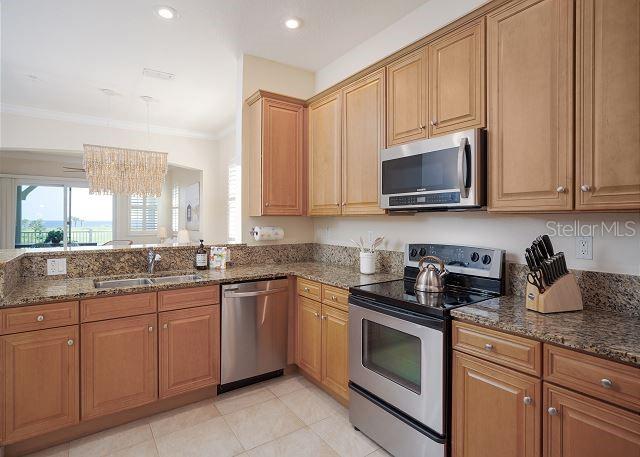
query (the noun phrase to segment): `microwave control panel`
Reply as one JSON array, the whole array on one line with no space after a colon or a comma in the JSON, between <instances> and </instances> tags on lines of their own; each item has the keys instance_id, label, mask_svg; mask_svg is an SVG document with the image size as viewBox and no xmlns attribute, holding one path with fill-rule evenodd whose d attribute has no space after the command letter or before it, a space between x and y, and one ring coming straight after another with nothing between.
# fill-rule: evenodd
<instances>
[{"instance_id":1,"label":"microwave control panel","mask_svg":"<svg viewBox=\"0 0 640 457\"><path fill-rule=\"evenodd\" d=\"M426 205L440 204L445 205L460 203L460 192L444 192L440 193L429 193L413 195L397 196L389 197L389 207L398 206L417 205L421 206Z\"/></svg>"}]
</instances>

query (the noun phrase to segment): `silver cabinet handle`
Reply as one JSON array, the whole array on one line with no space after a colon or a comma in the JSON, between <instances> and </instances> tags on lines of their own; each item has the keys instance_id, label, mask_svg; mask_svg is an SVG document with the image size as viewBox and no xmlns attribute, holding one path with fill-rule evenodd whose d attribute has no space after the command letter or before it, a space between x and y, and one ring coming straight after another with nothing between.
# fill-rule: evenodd
<instances>
[{"instance_id":1,"label":"silver cabinet handle","mask_svg":"<svg viewBox=\"0 0 640 457\"><path fill-rule=\"evenodd\" d=\"M559 193L564 193L566 190L567 189L563 186L558 186L556 190Z\"/></svg>"},{"instance_id":2,"label":"silver cabinet handle","mask_svg":"<svg viewBox=\"0 0 640 457\"><path fill-rule=\"evenodd\" d=\"M582 192L589 192L591 190L591 186L584 184L583 183L580 188Z\"/></svg>"},{"instance_id":3,"label":"silver cabinet handle","mask_svg":"<svg viewBox=\"0 0 640 457\"><path fill-rule=\"evenodd\" d=\"M39 322L43 322L45 318L44 319L44 315L38 315L36 319Z\"/></svg>"},{"instance_id":4,"label":"silver cabinet handle","mask_svg":"<svg viewBox=\"0 0 640 457\"><path fill-rule=\"evenodd\" d=\"M532 398L529 396L525 396L523 399L523 403L528 406L532 404L533 402Z\"/></svg>"},{"instance_id":5,"label":"silver cabinet handle","mask_svg":"<svg viewBox=\"0 0 640 457\"><path fill-rule=\"evenodd\" d=\"M484 346L485 349L487 350L491 350L493 349L493 345L489 343L486 343Z\"/></svg>"},{"instance_id":6,"label":"silver cabinet handle","mask_svg":"<svg viewBox=\"0 0 640 457\"><path fill-rule=\"evenodd\" d=\"M265 204L266 207L269 207L270 205L269 201L268 203L267 201Z\"/></svg>"},{"instance_id":7,"label":"silver cabinet handle","mask_svg":"<svg viewBox=\"0 0 640 457\"><path fill-rule=\"evenodd\" d=\"M435 118L430 121L431 126L437 126L438 123L437 118L436 120Z\"/></svg>"},{"instance_id":8,"label":"silver cabinet handle","mask_svg":"<svg viewBox=\"0 0 640 457\"><path fill-rule=\"evenodd\" d=\"M327 320L328 318L328 316L326 315L322 315L322 317L320 317L324 320Z\"/></svg>"},{"instance_id":9,"label":"silver cabinet handle","mask_svg":"<svg viewBox=\"0 0 640 457\"><path fill-rule=\"evenodd\" d=\"M306 292L309 292L309 288L308 287L304 287L304 289L302 289Z\"/></svg>"},{"instance_id":10,"label":"silver cabinet handle","mask_svg":"<svg viewBox=\"0 0 640 457\"><path fill-rule=\"evenodd\" d=\"M73 346L74 344L74 340L72 339L68 339L67 344L69 346Z\"/></svg>"},{"instance_id":11,"label":"silver cabinet handle","mask_svg":"<svg viewBox=\"0 0 640 457\"><path fill-rule=\"evenodd\" d=\"M600 381L600 382L603 388L609 389L613 386L613 382L609 379L605 378Z\"/></svg>"},{"instance_id":12,"label":"silver cabinet handle","mask_svg":"<svg viewBox=\"0 0 640 457\"><path fill-rule=\"evenodd\" d=\"M167 329L168 328L168 324L166 323L164 323L163 326L164 329Z\"/></svg>"},{"instance_id":13,"label":"silver cabinet handle","mask_svg":"<svg viewBox=\"0 0 640 457\"><path fill-rule=\"evenodd\" d=\"M337 297L334 295L332 295L331 298L334 302L335 301L337 300Z\"/></svg>"},{"instance_id":14,"label":"silver cabinet handle","mask_svg":"<svg viewBox=\"0 0 640 457\"><path fill-rule=\"evenodd\" d=\"M314 312L314 316L317 318L321 317L319 316L321 315L317 312Z\"/></svg>"},{"instance_id":15,"label":"silver cabinet handle","mask_svg":"<svg viewBox=\"0 0 640 457\"><path fill-rule=\"evenodd\" d=\"M148 328L148 332L153 332L153 326L149 326Z\"/></svg>"},{"instance_id":16,"label":"silver cabinet handle","mask_svg":"<svg viewBox=\"0 0 640 457\"><path fill-rule=\"evenodd\" d=\"M346 206L346 202L344 200L342 203L342 206Z\"/></svg>"},{"instance_id":17,"label":"silver cabinet handle","mask_svg":"<svg viewBox=\"0 0 640 457\"><path fill-rule=\"evenodd\" d=\"M558 410L554 407L549 407L548 410L548 414L552 416L554 416L558 415Z\"/></svg>"},{"instance_id":18,"label":"silver cabinet handle","mask_svg":"<svg viewBox=\"0 0 640 457\"><path fill-rule=\"evenodd\" d=\"M420 124L419 126L420 130L423 130L427 127L423 124Z\"/></svg>"}]
</instances>

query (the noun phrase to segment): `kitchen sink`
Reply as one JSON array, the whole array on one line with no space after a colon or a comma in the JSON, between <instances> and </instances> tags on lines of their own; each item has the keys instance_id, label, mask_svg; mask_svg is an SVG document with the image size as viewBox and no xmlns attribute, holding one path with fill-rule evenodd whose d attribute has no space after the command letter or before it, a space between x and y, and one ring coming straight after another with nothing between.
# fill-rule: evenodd
<instances>
[{"instance_id":1,"label":"kitchen sink","mask_svg":"<svg viewBox=\"0 0 640 457\"><path fill-rule=\"evenodd\" d=\"M168 276L151 278L151 282L155 284L160 284L172 282L184 282L198 280L202 279L202 277L198 275L194 274L187 274L189 275L184 275Z\"/></svg>"},{"instance_id":2,"label":"kitchen sink","mask_svg":"<svg viewBox=\"0 0 640 457\"><path fill-rule=\"evenodd\" d=\"M94 287L98 289L111 288L127 287L149 285L154 283L148 278L132 278L130 279L120 279L110 280L94 281Z\"/></svg>"}]
</instances>

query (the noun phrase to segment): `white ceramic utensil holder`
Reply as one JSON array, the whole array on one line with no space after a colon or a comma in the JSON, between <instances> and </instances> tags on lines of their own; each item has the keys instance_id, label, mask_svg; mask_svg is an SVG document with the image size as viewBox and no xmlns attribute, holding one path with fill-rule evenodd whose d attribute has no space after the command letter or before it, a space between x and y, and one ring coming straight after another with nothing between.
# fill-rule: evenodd
<instances>
[{"instance_id":1,"label":"white ceramic utensil holder","mask_svg":"<svg viewBox=\"0 0 640 457\"><path fill-rule=\"evenodd\" d=\"M363 274L374 274L376 271L376 252L364 252L360 251L360 272Z\"/></svg>"}]
</instances>

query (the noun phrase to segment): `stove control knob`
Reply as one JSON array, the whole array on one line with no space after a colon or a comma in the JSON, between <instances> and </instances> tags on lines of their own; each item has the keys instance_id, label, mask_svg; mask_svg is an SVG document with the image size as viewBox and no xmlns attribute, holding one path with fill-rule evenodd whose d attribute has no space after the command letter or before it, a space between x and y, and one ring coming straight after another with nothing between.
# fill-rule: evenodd
<instances>
[{"instance_id":1,"label":"stove control knob","mask_svg":"<svg viewBox=\"0 0 640 457\"><path fill-rule=\"evenodd\" d=\"M422 257L426 255L426 250L425 248L421 248L419 252L419 255Z\"/></svg>"},{"instance_id":2,"label":"stove control knob","mask_svg":"<svg viewBox=\"0 0 640 457\"><path fill-rule=\"evenodd\" d=\"M477 252L473 252L471 255L471 258L472 262L476 262L478 261L480 256L479 255Z\"/></svg>"},{"instance_id":3,"label":"stove control knob","mask_svg":"<svg viewBox=\"0 0 640 457\"><path fill-rule=\"evenodd\" d=\"M484 255L482 258L482 263L486 265L490 264L492 259L491 260L491 256L487 255Z\"/></svg>"},{"instance_id":4,"label":"stove control knob","mask_svg":"<svg viewBox=\"0 0 640 457\"><path fill-rule=\"evenodd\" d=\"M410 252L410 257L412 258L416 257L417 253L418 255L418 250L414 248L412 248Z\"/></svg>"}]
</instances>

